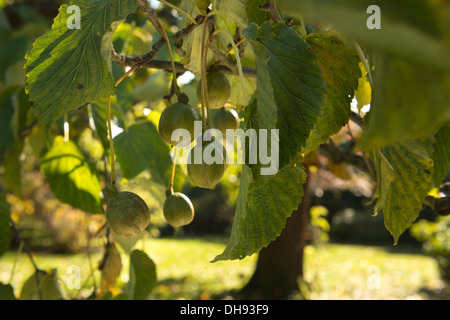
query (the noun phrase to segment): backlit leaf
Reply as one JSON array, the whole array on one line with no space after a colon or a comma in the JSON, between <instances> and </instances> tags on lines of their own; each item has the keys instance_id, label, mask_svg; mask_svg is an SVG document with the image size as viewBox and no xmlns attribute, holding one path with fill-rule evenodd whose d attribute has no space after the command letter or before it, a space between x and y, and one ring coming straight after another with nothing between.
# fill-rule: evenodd
<instances>
[{"instance_id":1,"label":"backlit leaf","mask_svg":"<svg viewBox=\"0 0 450 320\"><path fill-rule=\"evenodd\" d=\"M252 23L244 32L255 50L258 79L257 85L259 128L264 129L278 128L280 141L279 151L280 167L290 163L305 145L311 131L320 115L320 111L324 104L324 96L326 88L322 72L316 63L316 58L306 42L298 36L296 32L281 22L273 26L268 21L259 27Z\"/></svg>"},{"instance_id":2,"label":"backlit leaf","mask_svg":"<svg viewBox=\"0 0 450 320\"><path fill-rule=\"evenodd\" d=\"M351 103L354 93L357 88L361 72L359 66L359 58L354 49L347 48L339 38L324 34L309 34L306 39L312 50L318 58L318 64L324 75L327 87L327 93L325 96L325 104L320 117L309 137L306 150L314 150L321 144L326 142L331 135L335 134L347 123L349 119Z\"/></svg>"},{"instance_id":3,"label":"backlit leaf","mask_svg":"<svg viewBox=\"0 0 450 320\"><path fill-rule=\"evenodd\" d=\"M59 14L55 19L51 31L38 38L27 55L27 62L25 66L27 71L27 89L33 105L33 111L41 124L49 130L54 121L69 111L73 110L106 97L115 91L114 82L111 72L110 51L112 40L112 33L118 22L137 9L137 3L133 0L72 0L70 4L79 7L81 11L81 29L68 29L68 22L73 19L71 11L67 12L68 6L63 4L60 8Z\"/></svg>"},{"instance_id":4,"label":"backlit leaf","mask_svg":"<svg viewBox=\"0 0 450 320\"><path fill-rule=\"evenodd\" d=\"M92 213L99 213L103 212L102 206L101 189L99 180L96 174L89 165L84 156L74 142L70 141L64 141L63 137L59 136L54 139L52 147L40 160L42 170L48 182L53 193L59 200L69 204L76 208Z\"/></svg>"},{"instance_id":5,"label":"backlit leaf","mask_svg":"<svg viewBox=\"0 0 450 320\"><path fill-rule=\"evenodd\" d=\"M415 220L421 211L423 200L426 195L432 186L432 180L433 162L432 158L434 138L428 138L417 140L406 140L402 142L397 142L376 150L374 153L374 161L378 180L376 193L378 198L375 207L375 215L383 211L385 226L393 236L396 244L400 236Z\"/></svg>"},{"instance_id":6,"label":"backlit leaf","mask_svg":"<svg viewBox=\"0 0 450 320\"><path fill-rule=\"evenodd\" d=\"M281 169L277 174L270 176L262 183L253 181L251 169L245 163L242 167L242 173L235 215L229 241L223 253L217 256L213 261L225 260L242 259L253 254L258 252L279 236L286 223L287 219L302 201L303 194L303 190L302 186L306 179L306 175L300 161L295 165Z\"/></svg>"}]
</instances>

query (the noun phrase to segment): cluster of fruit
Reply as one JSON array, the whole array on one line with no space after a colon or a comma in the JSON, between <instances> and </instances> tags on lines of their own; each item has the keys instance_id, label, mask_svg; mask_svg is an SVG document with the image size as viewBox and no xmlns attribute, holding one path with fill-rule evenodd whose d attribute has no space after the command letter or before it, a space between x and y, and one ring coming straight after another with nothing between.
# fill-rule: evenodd
<instances>
[{"instance_id":1,"label":"cluster of fruit","mask_svg":"<svg viewBox=\"0 0 450 320\"><path fill-rule=\"evenodd\" d=\"M112 196L108 203L106 215L109 225L115 233L124 238L132 238L137 236L148 226L150 219L150 211L144 200L135 193L124 191ZM208 108L217 109L211 125L225 134L227 129L239 129L240 121L238 114L234 109L225 107L230 95L231 88L227 78L221 72L214 71L207 73L206 82ZM173 146L184 147L179 140L174 141L171 134L177 129L186 129L193 139L184 144L190 144L194 139L194 123L200 119L196 110L188 104L187 96L180 94L177 102L165 108L161 115L158 128L161 138L167 143ZM188 177L194 185L204 188L211 188L220 182L226 170L225 148L223 146L220 156L224 160L220 163L216 162L209 164L203 161L195 161L196 147L202 147L201 154L212 141L204 141L192 149L190 155L191 161L187 165ZM182 193L175 192L169 187L163 208L163 214L168 224L174 227L179 227L191 223L194 217L194 207L190 199ZM197 88L197 94L199 101L203 101L202 97L201 82ZM220 148L215 148L212 152L219 152Z\"/></svg>"}]
</instances>

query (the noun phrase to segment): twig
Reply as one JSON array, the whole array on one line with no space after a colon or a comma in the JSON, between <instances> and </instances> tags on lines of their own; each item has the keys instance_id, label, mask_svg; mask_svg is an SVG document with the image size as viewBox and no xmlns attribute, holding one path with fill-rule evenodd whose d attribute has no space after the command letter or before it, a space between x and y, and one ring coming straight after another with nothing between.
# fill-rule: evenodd
<instances>
[{"instance_id":1,"label":"twig","mask_svg":"<svg viewBox=\"0 0 450 320\"><path fill-rule=\"evenodd\" d=\"M38 267L33 257L30 249L27 244L22 237L13 220L10 217L10 223L13 230L18 240L23 243L23 248L27 255L34 269L35 269L36 283L38 290L39 299L43 301L43 296L42 289L40 285L39 273L43 273L45 274L46 272L38 268Z\"/></svg>"},{"instance_id":2,"label":"twig","mask_svg":"<svg viewBox=\"0 0 450 320\"><path fill-rule=\"evenodd\" d=\"M260 10L268 12L271 16L273 20L277 21L281 21L282 19L282 18L278 11L276 7L276 0L267 0L269 1L265 4L260 6L259 7Z\"/></svg>"},{"instance_id":3,"label":"twig","mask_svg":"<svg viewBox=\"0 0 450 320\"><path fill-rule=\"evenodd\" d=\"M214 42L211 42L209 46L209 49L215 54L216 54L221 64L225 66L234 72L238 73L238 70L236 65L231 61L227 59L226 55L219 50L215 47ZM214 39L212 40L215 40L215 36Z\"/></svg>"},{"instance_id":4,"label":"twig","mask_svg":"<svg viewBox=\"0 0 450 320\"><path fill-rule=\"evenodd\" d=\"M136 0L140 9L142 12L152 24L161 35L163 35L164 31L162 27L158 22L155 11L151 8L149 2L146 0Z\"/></svg>"},{"instance_id":5,"label":"twig","mask_svg":"<svg viewBox=\"0 0 450 320\"><path fill-rule=\"evenodd\" d=\"M365 130L366 128L364 124L363 120L359 115L352 111L350 115L350 120L352 121L360 127L361 127L361 129Z\"/></svg>"},{"instance_id":6,"label":"twig","mask_svg":"<svg viewBox=\"0 0 450 320\"><path fill-rule=\"evenodd\" d=\"M143 67L153 59L155 58L158 53L166 43L164 36L160 36L162 37L152 46L152 49L141 57L136 57L132 58L118 54L112 47L111 54L111 60L115 62L120 66L123 67L127 66L132 67L136 65L139 65ZM187 26L187 27L168 37L170 41L171 40L179 41L188 35L203 22L204 16L200 15L196 17L197 24L191 24Z\"/></svg>"},{"instance_id":7,"label":"twig","mask_svg":"<svg viewBox=\"0 0 450 320\"><path fill-rule=\"evenodd\" d=\"M236 45L239 49L239 56L241 60L243 59L245 51L245 46L243 45L245 38L246 40L245 36L243 36L240 28L238 26L236 29Z\"/></svg>"}]
</instances>

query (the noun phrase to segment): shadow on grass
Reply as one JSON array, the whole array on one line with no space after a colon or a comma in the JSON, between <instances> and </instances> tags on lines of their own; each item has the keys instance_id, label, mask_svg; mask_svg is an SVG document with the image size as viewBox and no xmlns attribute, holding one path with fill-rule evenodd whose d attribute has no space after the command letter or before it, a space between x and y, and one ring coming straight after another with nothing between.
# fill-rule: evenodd
<instances>
[{"instance_id":1,"label":"shadow on grass","mask_svg":"<svg viewBox=\"0 0 450 320\"><path fill-rule=\"evenodd\" d=\"M235 288L218 292L213 292L207 282L195 280L189 277L183 277L181 278L167 278L159 281L156 285L151 294L151 298L155 299L170 300L186 299L187 300L225 300L223 299L231 300L236 299L241 288Z\"/></svg>"}]
</instances>

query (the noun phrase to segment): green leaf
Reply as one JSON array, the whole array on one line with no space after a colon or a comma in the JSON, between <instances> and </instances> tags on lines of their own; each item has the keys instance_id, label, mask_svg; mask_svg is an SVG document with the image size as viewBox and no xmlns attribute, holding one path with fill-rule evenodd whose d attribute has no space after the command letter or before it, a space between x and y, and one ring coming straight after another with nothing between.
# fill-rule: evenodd
<instances>
[{"instance_id":1,"label":"green leaf","mask_svg":"<svg viewBox=\"0 0 450 320\"><path fill-rule=\"evenodd\" d=\"M104 99L92 104L89 106L90 111L90 115L92 118L95 129L96 134L98 138L101 142L104 150L109 150L110 146L108 135L107 118L106 110L107 106L107 103Z\"/></svg>"},{"instance_id":2,"label":"green leaf","mask_svg":"<svg viewBox=\"0 0 450 320\"><path fill-rule=\"evenodd\" d=\"M23 171L21 157L24 145L23 139L19 139L21 140L17 140L13 150L5 152L3 161L2 163L5 169L5 187L20 196L22 193L22 185Z\"/></svg>"},{"instance_id":3,"label":"green leaf","mask_svg":"<svg viewBox=\"0 0 450 320\"><path fill-rule=\"evenodd\" d=\"M382 211L384 216L385 225L389 232L393 235L395 244L397 243L400 236L415 220L421 211L423 200L426 195L432 186L432 180L433 162L432 158L434 138L426 138L428 139L408 140L394 143L379 149L375 150L373 158L377 175L377 188L376 195L378 198L375 207L375 215Z\"/></svg>"},{"instance_id":4,"label":"green leaf","mask_svg":"<svg viewBox=\"0 0 450 320\"><path fill-rule=\"evenodd\" d=\"M433 180L436 187L440 186L450 167L450 122L448 122L440 129L436 135L436 139L435 150L433 155L434 165Z\"/></svg>"},{"instance_id":5,"label":"green leaf","mask_svg":"<svg viewBox=\"0 0 450 320\"><path fill-rule=\"evenodd\" d=\"M352 97L358 86L358 80L361 76L361 72L359 66L359 58L355 50L347 48L339 38L325 34L309 34L306 39L312 50L318 58L318 64L324 75L327 87L327 93L325 96L325 105L321 112L321 116L315 126L308 140L306 151L312 150L316 149L319 145L326 142L330 136L335 134L348 122L350 113Z\"/></svg>"},{"instance_id":6,"label":"green leaf","mask_svg":"<svg viewBox=\"0 0 450 320\"><path fill-rule=\"evenodd\" d=\"M51 190L59 200L69 204L76 208L93 213L103 213L101 193L102 192L98 178L95 172L89 165L84 156L75 143L71 141L64 141L63 137L59 136L54 139L52 147L41 159L41 168L50 185Z\"/></svg>"},{"instance_id":7,"label":"green leaf","mask_svg":"<svg viewBox=\"0 0 450 320\"><path fill-rule=\"evenodd\" d=\"M201 53L202 43L203 29L203 25L198 27L186 37L183 43L182 49L186 54L183 58L183 62L186 68L195 74L201 76ZM207 68L213 64L218 61L217 56L208 49L207 60Z\"/></svg>"},{"instance_id":8,"label":"green leaf","mask_svg":"<svg viewBox=\"0 0 450 320\"><path fill-rule=\"evenodd\" d=\"M144 300L152 290L156 283L157 276L156 271L156 266L153 261L149 258L145 252L138 250L134 250L130 255L130 279L128 285L128 298L132 300Z\"/></svg>"},{"instance_id":9,"label":"green leaf","mask_svg":"<svg viewBox=\"0 0 450 320\"><path fill-rule=\"evenodd\" d=\"M124 112L129 111L133 106L134 101L133 100L133 82L128 76L122 80L116 90L115 96L117 101L118 107ZM116 81L125 74L125 70L121 68L116 64L112 64L112 69L115 82Z\"/></svg>"},{"instance_id":10,"label":"green leaf","mask_svg":"<svg viewBox=\"0 0 450 320\"><path fill-rule=\"evenodd\" d=\"M42 300L61 300L64 298L59 282L58 283L57 270L53 269L48 272L43 271L39 271L33 274L25 281L21 290L20 296L20 300L39 300L42 296Z\"/></svg>"},{"instance_id":11,"label":"green leaf","mask_svg":"<svg viewBox=\"0 0 450 320\"><path fill-rule=\"evenodd\" d=\"M270 14L267 12L259 9L259 5L260 7L268 2L265 0L247 0L247 4L246 8L247 18L249 23L252 22L261 25L263 22L271 19Z\"/></svg>"},{"instance_id":12,"label":"green leaf","mask_svg":"<svg viewBox=\"0 0 450 320\"><path fill-rule=\"evenodd\" d=\"M231 89L230 96L228 100L229 103L237 107L244 106L248 103L248 99L249 99L255 94L257 87L257 79L254 77L244 77L244 83L247 101L245 101L239 75L227 75L230 85ZM249 44L244 53L244 55L241 60L242 67L246 67L255 68L255 56L253 51Z\"/></svg>"},{"instance_id":13,"label":"green leaf","mask_svg":"<svg viewBox=\"0 0 450 320\"><path fill-rule=\"evenodd\" d=\"M124 238L117 234L114 230L110 229L111 234L113 235L115 240L126 253L131 253L132 250L136 243L146 235L146 232L142 232L138 235L134 237L130 238Z\"/></svg>"},{"instance_id":14,"label":"green leaf","mask_svg":"<svg viewBox=\"0 0 450 320\"><path fill-rule=\"evenodd\" d=\"M219 29L228 30L230 34L235 35L237 26L242 29L241 24L246 25L248 24L247 17L246 9L247 5L247 0L216 0L216 9L221 12L224 12L233 18L223 15L217 15L216 23Z\"/></svg>"},{"instance_id":15,"label":"green leaf","mask_svg":"<svg viewBox=\"0 0 450 320\"><path fill-rule=\"evenodd\" d=\"M14 150L14 145L16 137L15 133L15 129L12 123L15 108L14 105L14 94L17 89L13 87L5 90L0 94L0 148L4 147L6 149L10 151Z\"/></svg>"},{"instance_id":16,"label":"green leaf","mask_svg":"<svg viewBox=\"0 0 450 320\"><path fill-rule=\"evenodd\" d=\"M171 79L167 73L163 71L157 71L149 76L146 81L133 89L133 98L139 101L146 101L151 102L158 101L169 92L170 88Z\"/></svg>"},{"instance_id":17,"label":"green leaf","mask_svg":"<svg viewBox=\"0 0 450 320\"><path fill-rule=\"evenodd\" d=\"M359 147L365 150L371 150L393 142L408 139L414 139L432 134L450 118L450 59L448 59L450 48L445 42L448 25L444 3L424 0L401 0L397 1L379 0L376 4L381 8L381 30L372 30L367 27L367 21L371 15L367 13L367 8L374 3L369 0L344 0L339 2L326 0L311 0L301 1L287 0L279 3L280 9L294 16L333 26L339 33L356 40L366 52L373 53L375 58L374 83L370 120L368 130Z\"/></svg>"},{"instance_id":18,"label":"green leaf","mask_svg":"<svg viewBox=\"0 0 450 320\"><path fill-rule=\"evenodd\" d=\"M12 286L10 284L6 284L0 283L0 300L17 300L14 294L14 290Z\"/></svg>"},{"instance_id":19,"label":"green leaf","mask_svg":"<svg viewBox=\"0 0 450 320\"><path fill-rule=\"evenodd\" d=\"M55 19L51 31L40 37L36 40L26 57L27 61L25 67L27 71L27 88L30 99L33 103L33 110L40 123L49 130L54 121L69 111L73 110L106 97L115 91L114 81L111 73L110 50L112 42L112 34L118 22L137 9L137 3L133 0L72 0L70 4L78 6L81 11L81 29L69 29L67 23L73 18L71 13L67 13L67 5L61 6L59 14Z\"/></svg>"},{"instance_id":20,"label":"green leaf","mask_svg":"<svg viewBox=\"0 0 450 320\"><path fill-rule=\"evenodd\" d=\"M109 150L110 146L108 133L107 120L107 99L102 99L90 105L90 115L93 121L96 133L103 146L104 150ZM112 97L111 102L111 118L117 117L118 121L123 121L124 116L122 111L116 102L116 98Z\"/></svg>"},{"instance_id":21,"label":"green leaf","mask_svg":"<svg viewBox=\"0 0 450 320\"><path fill-rule=\"evenodd\" d=\"M4 254L9 248L10 244L11 233L10 226L10 215L9 206L6 200L6 195L2 192L0 192L0 256Z\"/></svg>"},{"instance_id":22,"label":"green leaf","mask_svg":"<svg viewBox=\"0 0 450 320\"><path fill-rule=\"evenodd\" d=\"M303 190L302 186L306 180L306 174L301 166L301 162L298 160L297 165L287 166L280 170L277 174L270 176L262 183L254 182L251 170L246 164L242 165L242 173L235 215L229 241L223 253L217 256L213 261L225 260L242 259L253 254L258 252L272 241L279 236L286 223L287 219L302 201L303 194Z\"/></svg>"},{"instance_id":23,"label":"green leaf","mask_svg":"<svg viewBox=\"0 0 450 320\"><path fill-rule=\"evenodd\" d=\"M425 67L412 65L406 61L384 56L378 56L375 69L373 73L374 83L369 122L365 133L360 143L361 149L368 150L388 144L395 141L400 141L404 139L414 139L432 134L446 122L450 119L450 74L442 74Z\"/></svg>"},{"instance_id":24,"label":"green leaf","mask_svg":"<svg viewBox=\"0 0 450 320\"><path fill-rule=\"evenodd\" d=\"M153 178L158 182L167 185L169 181L172 162L169 146L163 142L154 124L150 122L143 123L134 125L129 127L128 130L123 132L114 138L115 152L123 174L128 179L132 179L146 169L150 167Z\"/></svg>"},{"instance_id":25,"label":"green leaf","mask_svg":"<svg viewBox=\"0 0 450 320\"><path fill-rule=\"evenodd\" d=\"M264 129L278 128L280 141L280 167L289 164L297 155L304 146L320 114L320 110L324 105L324 96L326 88L322 72L316 63L316 58L309 48L308 44L291 29L283 23L273 25L267 21L260 27L253 24L243 31L255 50L258 79L257 87L259 128Z\"/></svg>"}]
</instances>

